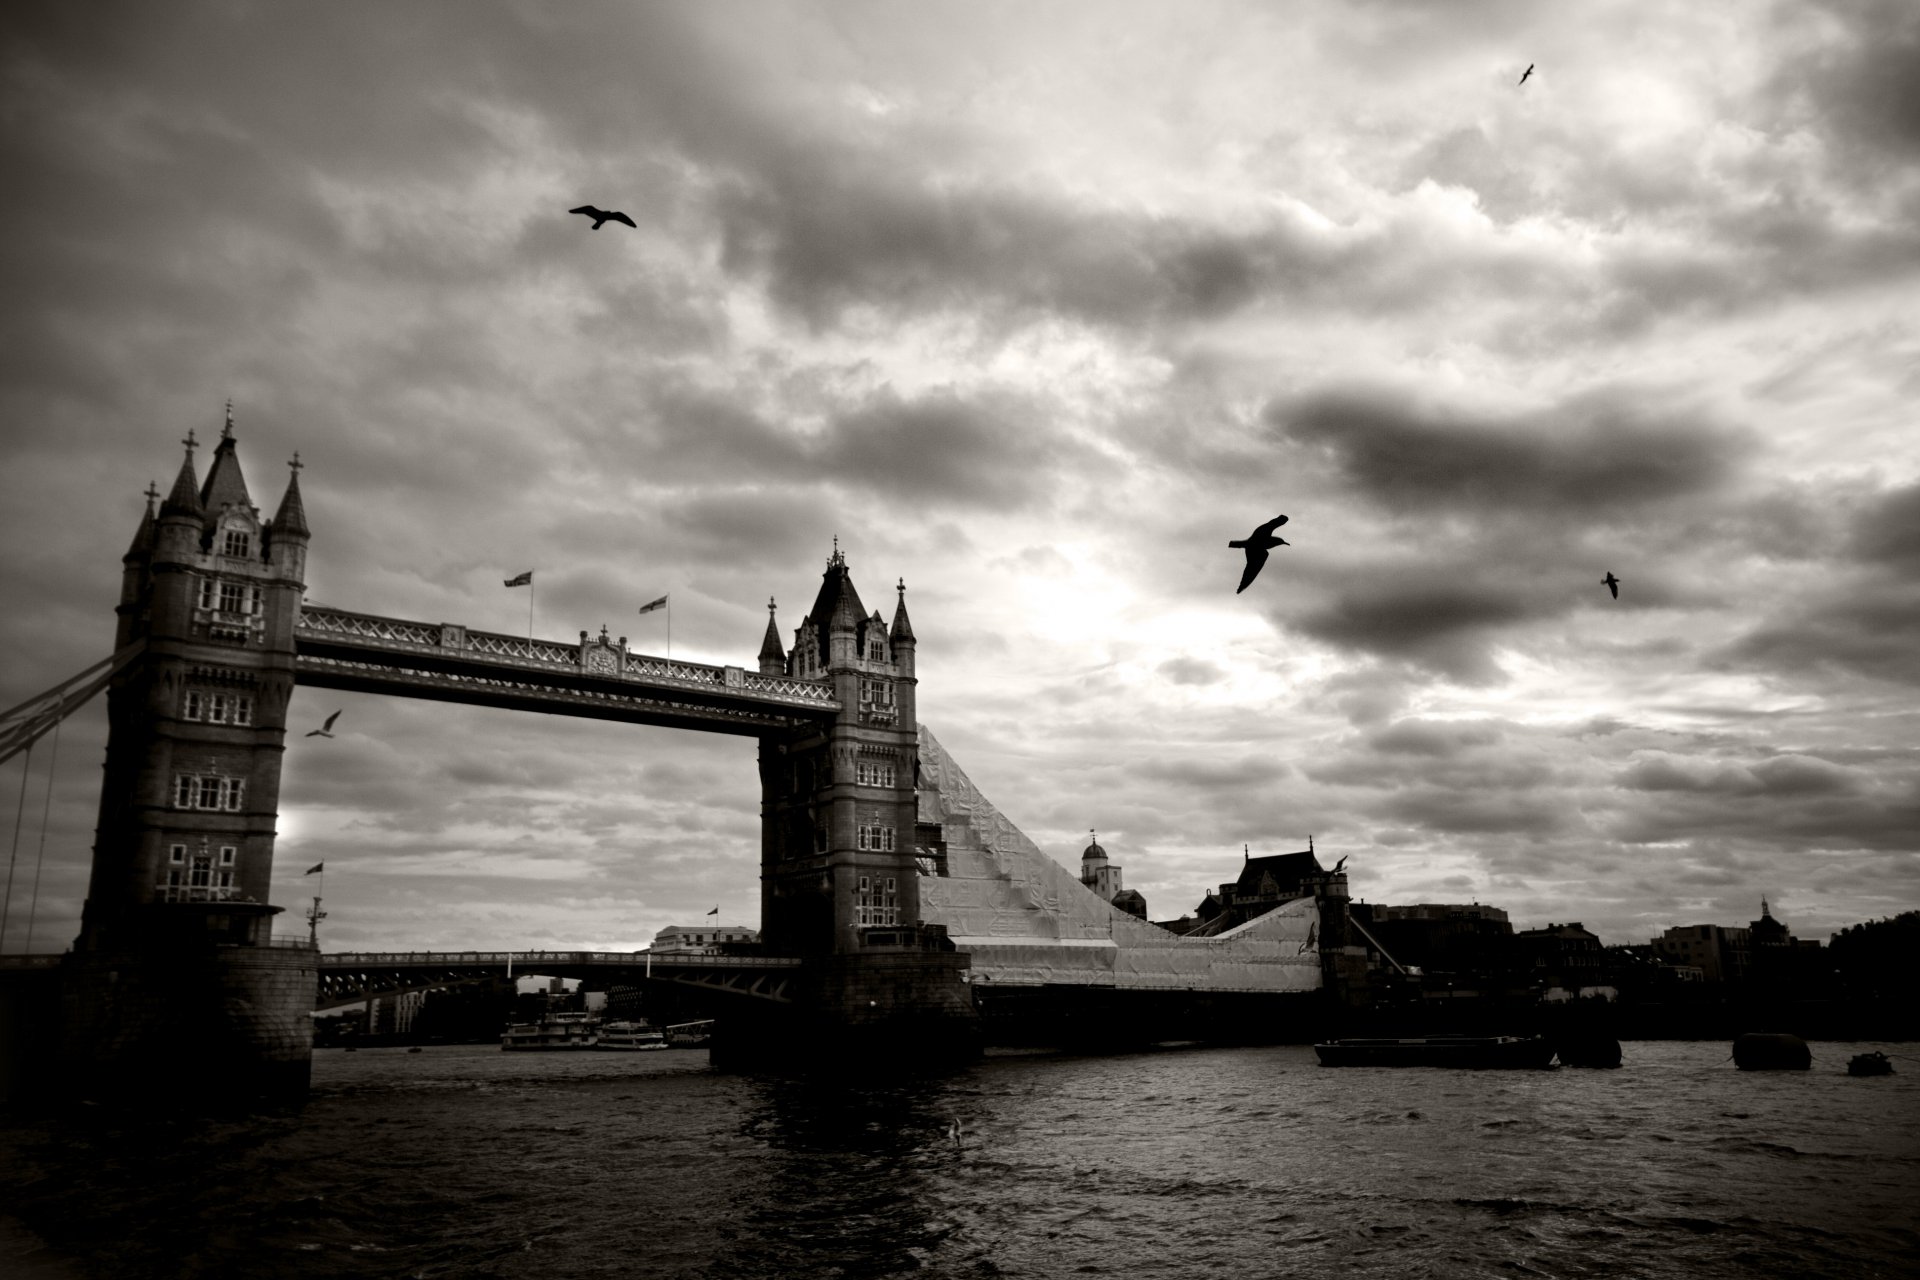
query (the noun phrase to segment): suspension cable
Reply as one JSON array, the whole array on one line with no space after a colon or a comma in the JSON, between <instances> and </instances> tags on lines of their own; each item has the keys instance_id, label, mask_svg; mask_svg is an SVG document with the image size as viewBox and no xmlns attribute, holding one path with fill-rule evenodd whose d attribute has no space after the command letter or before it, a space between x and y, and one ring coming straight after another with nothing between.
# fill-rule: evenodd
<instances>
[{"instance_id":1,"label":"suspension cable","mask_svg":"<svg viewBox=\"0 0 1920 1280\"><path fill-rule=\"evenodd\" d=\"M26 936L23 950L31 954L34 925L50 815L50 809L57 766L60 725L57 721L54 727L49 759L47 784L43 808L42 824L29 904Z\"/></svg>"},{"instance_id":2,"label":"suspension cable","mask_svg":"<svg viewBox=\"0 0 1920 1280\"><path fill-rule=\"evenodd\" d=\"M19 800L16 813L16 821L9 861L4 900L0 900L0 952L4 952L4 947L14 875L14 869L23 815L28 775L30 771L32 743L29 742L25 751Z\"/></svg>"}]
</instances>

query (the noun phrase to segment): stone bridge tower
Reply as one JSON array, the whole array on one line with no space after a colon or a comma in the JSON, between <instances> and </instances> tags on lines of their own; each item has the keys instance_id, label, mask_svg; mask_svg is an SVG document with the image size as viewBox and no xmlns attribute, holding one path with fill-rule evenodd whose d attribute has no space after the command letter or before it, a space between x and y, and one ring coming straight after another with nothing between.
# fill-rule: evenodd
<instances>
[{"instance_id":1,"label":"stone bridge tower","mask_svg":"<svg viewBox=\"0 0 1920 1280\"><path fill-rule=\"evenodd\" d=\"M309 1015L317 968L311 948L272 945L269 898L286 712L294 681L294 629L301 601L309 536L295 469L275 516L266 522L252 502L238 461L230 407L205 482L196 482L191 432L178 477L156 513L150 488L147 509L125 557L115 648L145 646L108 686L109 733L90 884L67 985L64 1048L76 1071L109 1078L122 1071L191 1070L196 1080L251 1094L261 1072L303 1088L312 1037Z\"/></svg>"},{"instance_id":2,"label":"stone bridge tower","mask_svg":"<svg viewBox=\"0 0 1920 1280\"><path fill-rule=\"evenodd\" d=\"M943 1055L975 1031L974 1011L963 975L967 964L939 928L922 925L917 890L917 780L916 641L905 606L902 582L891 624L863 605L837 541L811 608L795 631L792 651L784 651L772 609L759 657L761 674L831 680L841 709L833 720L761 740L759 761L762 784L762 939L769 952L809 957L815 979L808 997L826 1034L859 1036L864 1031L893 1046L915 1042Z\"/></svg>"}]
</instances>

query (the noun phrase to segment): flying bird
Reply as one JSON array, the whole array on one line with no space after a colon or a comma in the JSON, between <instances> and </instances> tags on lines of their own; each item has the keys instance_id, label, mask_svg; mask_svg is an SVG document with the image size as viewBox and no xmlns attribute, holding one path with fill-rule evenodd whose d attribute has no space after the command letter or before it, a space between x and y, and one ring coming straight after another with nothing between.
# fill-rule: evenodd
<instances>
[{"instance_id":1,"label":"flying bird","mask_svg":"<svg viewBox=\"0 0 1920 1280\"><path fill-rule=\"evenodd\" d=\"M623 212L615 211L604 211L590 205L570 209L569 213L584 215L594 218L592 230L598 230L604 222L609 220L616 221L637 229L637 225Z\"/></svg>"},{"instance_id":2,"label":"flying bird","mask_svg":"<svg viewBox=\"0 0 1920 1280\"><path fill-rule=\"evenodd\" d=\"M341 713L340 709L331 714L324 723L322 728L308 732L305 736L311 737L316 736L331 738L335 736L330 731Z\"/></svg>"},{"instance_id":3,"label":"flying bird","mask_svg":"<svg viewBox=\"0 0 1920 1280\"><path fill-rule=\"evenodd\" d=\"M1534 64L1530 64L1523 74L1518 83L1522 85L1530 77L1534 70Z\"/></svg>"},{"instance_id":4,"label":"flying bird","mask_svg":"<svg viewBox=\"0 0 1920 1280\"><path fill-rule=\"evenodd\" d=\"M1287 515L1281 515L1270 521L1257 527L1247 539L1230 541L1228 545L1234 548L1243 548L1245 552L1246 566L1236 594L1244 591L1252 582L1266 562L1270 550L1276 546L1291 545L1284 540L1273 535L1273 530L1288 520Z\"/></svg>"},{"instance_id":5,"label":"flying bird","mask_svg":"<svg viewBox=\"0 0 1920 1280\"><path fill-rule=\"evenodd\" d=\"M1604 585L1608 586L1613 598L1618 599L1618 592L1619 580L1609 571L1603 580Z\"/></svg>"}]
</instances>

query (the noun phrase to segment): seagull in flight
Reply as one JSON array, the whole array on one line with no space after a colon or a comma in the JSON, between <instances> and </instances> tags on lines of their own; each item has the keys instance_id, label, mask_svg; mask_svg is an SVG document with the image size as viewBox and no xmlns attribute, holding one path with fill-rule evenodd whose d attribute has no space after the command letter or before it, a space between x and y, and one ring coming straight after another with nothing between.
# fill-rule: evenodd
<instances>
[{"instance_id":1,"label":"seagull in flight","mask_svg":"<svg viewBox=\"0 0 1920 1280\"><path fill-rule=\"evenodd\" d=\"M321 728L307 733L307 737L319 736L332 739L335 735L331 731L333 725L341 713L340 709L328 717Z\"/></svg>"},{"instance_id":2,"label":"seagull in flight","mask_svg":"<svg viewBox=\"0 0 1920 1280\"><path fill-rule=\"evenodd\" d=\"M1609 571L1603 579L1603 583L1608 586L1613 598L1618 599L1618 592L1619 580Z\"/></svg>"},{"instance_id":3,"label":"seagull in flight","mask_svg":"<svg viewBox=\"0 0 1920 1280\"><path fill-rule=\"evenodd\" d=\"M604 222L610 220L619 222L637 230L637 225L623 212L601 210L591 205L587 205L568 210L572 214L586 215L595 219L591 230L598 230Z\"/></svg>"},{"instance_id":4,"label":"seagull in flight","mask_svg":"<svg viewBox=\"0 0 1920 1280\"><path fill-rule=\"evenodd\" d=\"M1287 522L1288 517L1283 514L1257 527L1247 539L1230 541L1228 545L1234 548L1243 548L1245 552L1246 566L1236 594L1244 591L1252 582L1266 562L1270 550L1277 546L1291 544L1273 534L1274 529Z\"/></svg>"},{"instance_id":5,"label":"seagull in flight","mask_svg":"<svg viewBox=\"0 0 1920 1280\"><path fill-rule=\"evenodd\" d=\"M1518 83L1523 85L1529 77L1533 74L1534 68L1534 64L1530 64L1523 74Z\"/></svg>"}]
</instances>

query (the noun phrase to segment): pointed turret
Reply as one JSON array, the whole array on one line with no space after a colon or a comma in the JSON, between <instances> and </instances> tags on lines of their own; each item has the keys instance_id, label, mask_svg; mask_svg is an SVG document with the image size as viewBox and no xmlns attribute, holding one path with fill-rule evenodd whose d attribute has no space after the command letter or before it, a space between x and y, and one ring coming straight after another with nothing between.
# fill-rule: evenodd
<instances>
[{"instance_id":1,"label":"pointed turret","mask_svg":"<svg viewBox=\"0 0 1920 1280\"><path fill-rule=\"evenodd\" d=\"M144 560L150 556L155 543L156 509L155 504L160 495L156 485L150 483L149 488L145 493L146 501L145 511L139 526L127 551L123 557L123 561Z\"/></svg>"},{"instance_id":2,"label":"pointed turret","mask_svg":"<svg viewBox=\"0 0 1920 1280\"><path fill-rule=\"evenodd\" d=\"M761 674L778 676L786 673L786 655L779 636L775 615L775 600L770 596L768 606L769 618L759 655L759 669Z\"/></svg>"},{"instance_id":3,"label":"pointed turret","mask_svg":"<svg viewBox=\"0 0 1920 1280\"><path fill-rule=\"evenodd\" d=\"M186 452L182 465L171 490L160 509L160 516L163 520L171 516L188 516L197 521L204 517L205 509L199 497L199 485L193 463L193 451L196 445L191 431L185 442Z\"/></svg>"},{"instance_id":4,"label":"pointed turret","mask_svg":"<svg viewBox=\"0 0 1920 1280\"><path fill-rule=\"evenodd\" d=\"M912 644L916 641L904 602L904 581L902 577L897 583L898 601L890 632L890 639L896 647L903 643Z\"/></svg>"},{"instance_id":5,"label":"pointed turret","mask_svg":"<svg viewBox=\"0 0 1920 1280\"><path fill-rule=\"evenodd\" d=\"M298 472L303 466L296 451L291 462L289 483L272 521L271 530L274 540L282 540L295 537L305 539L310 537L298 482Z\"/></svg>"},{"instance_id":6,"label":"pointed turret","mask_svg":"<svg viewBox=\"0 0 1920 1280\"><path fill-rule=\"evenodd\" d=\"M228 401L226 420L204 485L200 494L201 505L206 512L216 514L226 505L242 508L252 507L251 500L236 455L231 401Z\"/></svg>"},{"instance_id":7,"label":"pointed turret","mask_svg":"<svg viewBox=\"0 0 1920 1280\"><path fill-rule=\"evenodd\" d=\"M836 537L834 550L825 570L821 587L807 618L816 635L821 662L828 667L851 661L858 655L859 638L866 622L865 611L851 580L846 562L838 547Z\"/></svg>"}]
</instances>

